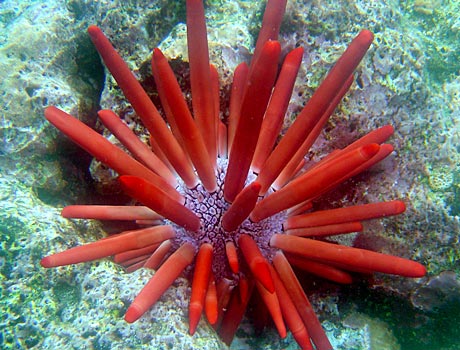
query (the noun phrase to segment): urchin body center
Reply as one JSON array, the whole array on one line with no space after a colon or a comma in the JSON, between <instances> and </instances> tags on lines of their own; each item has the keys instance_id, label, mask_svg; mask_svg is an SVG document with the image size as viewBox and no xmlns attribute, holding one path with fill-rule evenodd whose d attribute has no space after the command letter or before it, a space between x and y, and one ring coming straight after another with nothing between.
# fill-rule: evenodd
<instances>
[{"instance_id":1,"label":"urchin body center","mask_svg":"<svg viewBox=\"0 0 460 350\"><path fill-rule=\"evenodd\" d=\"M241 234L249 234L256 242L263 255L270 261L274 251L269 245L269 241L272 235L282 231L282 224L287 215L283 212L256 223L252 222L250 219L246 219L236 230L229 232L225 231L221 225L222 216L231 205L224 198L224 182L228 163L228 159L223 159L219 158L217 162L216 178L217 184L217 190L211 193L207 192L201 183L192 189L188 188L181 181L178 190L185 198L185 206L196 214L201 219L201 227L199 231L193 232L187 230L171 222L175 229L177 235L173 245L178 247L186 242L192 243L196 248L200 247L203 243L210 243L213 247L213 272L217 281L224 277L232 279L235 277L229 267L225 249L225 244L230 241L237 245L238 239ZM250 174L247 180L247 184L255 179L255 174Z\"/></svg>"}]
</instances>

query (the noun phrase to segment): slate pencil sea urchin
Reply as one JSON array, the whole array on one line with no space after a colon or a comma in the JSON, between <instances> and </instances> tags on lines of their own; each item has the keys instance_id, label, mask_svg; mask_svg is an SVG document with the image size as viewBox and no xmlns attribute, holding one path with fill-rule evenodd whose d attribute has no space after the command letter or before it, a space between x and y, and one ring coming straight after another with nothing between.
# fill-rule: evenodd
<instances>
[{"instance_id":1,"label":"slate pencil sea urchin","mask_svg":"<svg viewBox=\"0 0 460 350\"><path fill-rule=\"evenodd\" d=\"M326 242L320 237L362 230L361 221L398 214L405 210L404 202L397 200L315 212L311 210L312 202L347 179L371 167L392 152L392 146L385 143L394 130L387 125L373 131L344 149L337 150L304 172L304 157L333 111L353 81L353 72L371 44L374 35L365 29L354 39L280 141L276 144L303 52L300 47L288 53L279 71L280 44L276 40L287 0L268 0L254 54L250 64L241 63L234 72L228 121L225 125L220 119L217 70L210 64L203 4L201 0L187 0L187 32L191 81L193 114L189 109L169 64L159 49L153 51L152 71L166 117L167 124L125 63L98 27L90 26L88 32L101 57L151 136L150 148L141 142L116 114L108 110L98 111L101 120L129 151L130 155L81 122L55 107L45 109L46 118L77 144L118 173L122 189L140 204L124 207L83 205L67 206L62 213L63 217L108 220L135 220L140 229L115 234L101 240L42 258L41 264L47 268L94 260L111 256L130 271L142 267L158 269L126 311L125 321L134 322L156 303L163 293L188 266L193 266L192 289L189 308L190 334L194 333L203 312L224 341L230 345L252 293L258 293L268 310L281 337L285 337L288 328L302 348L326 350L332 348L290 265L339 283L352 283L352 274L380 272L410 277L422 277L426 269L417 262L375 252Z\"/></svg>"}]
</instances>

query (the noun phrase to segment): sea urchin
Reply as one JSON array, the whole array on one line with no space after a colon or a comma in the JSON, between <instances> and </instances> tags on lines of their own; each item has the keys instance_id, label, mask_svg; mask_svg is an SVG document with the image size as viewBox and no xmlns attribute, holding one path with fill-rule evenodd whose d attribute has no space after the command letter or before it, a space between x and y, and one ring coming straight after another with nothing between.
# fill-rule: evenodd
<instances>
[{"instance_id":1,"label":"sea urchin","mask_svg":"<svg viewBox=\"0 0 460 350\"><path fill-rule=\"evenodd\" d=\"M329 235L360 231L364 220L399 214L405 210L404 202L397 200L314 212L310 209L313 201L342 182L374 165L393 151L392 146L384 143L393 133L392 126L384 126L368 134L344 149L337 150L307 170L303 170L304 158L325 123L353 81L353 73L374 38L371 32L364 30L354 39L280 141L276 143L303 53L301 48L294 49L285 58L278 72L280 45L276 40L287 0L268 0L261 29L251 64L239 64L234 74L228 122L220 120L217 70L209 63L203 0L187 0L187 31L192 95L193 117L167 60L159 49L153 51L152 71L168 124L163 119L124 61L98 27L90 26L88 32L101 57L151 136L150 148L140 141L116 114L107 109L99 112L100 119L130 152L131 156L76 119L55 107L48 107L44 113L48 120L81 147L118 173L122 189L139 204L128 207L79 205L65 207L62 213L63 217L108 220L134 220L141 227L42 258L41 264L46 268L89 261L111 256L130 271L142 267L158 269L126 311L125 321L134 322L156 303L163 293L188 266L194 266L189 312L190 334L194 333L203 312L225 342L230 344L253 292L258 294L267 308L281 337L286 337L286 325L302 349L314 349L329 350L331 346L290 265L339 283L351 283L351 274L380 272L410 277L422 277L426 269L417 262L366 250L330 243L320 238Z\"/></svg>"}]
</instances>

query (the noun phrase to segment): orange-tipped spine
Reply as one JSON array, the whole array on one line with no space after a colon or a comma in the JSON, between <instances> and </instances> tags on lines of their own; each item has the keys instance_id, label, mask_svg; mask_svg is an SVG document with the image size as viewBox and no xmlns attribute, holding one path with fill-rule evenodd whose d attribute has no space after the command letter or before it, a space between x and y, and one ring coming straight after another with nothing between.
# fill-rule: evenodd
<instances>
[{"instance_id":1,"label":"orange-tipped spine","mask_svg":"<svg viewBox=\"0 0 460 350\"><path fill-rule=\"evenodd\" d=\"M187 151L203 184L207 191L212 192L216 190L216 181L212 159L205 143L205 139L193 119L174 74L167 60L160 50L156 48L153 53L152 66L155 66L155 79L161 81L161 86L178 129Z\"/></svg>"},{"instance_id":2,"label":"orange-tipped spine","mask_svg":"<svg viewBox=\"0 0 460 350\"><path fill-rule=\"evenodd\" d=\"M207 152L214 166L217 158L217 145L216 122L214 106L214 98L212 89L207 36L203 0L186 0L186 7L187 37L188 54L190 66L190 77L192 97L193 112L197 126L201 133L206 144Z\"/></svg>"},{"instance_id":3,"label":"orange-tipped spine","mask_svg":"<svg viewBox=\"0 0 460 350\"><path fill-rule=\"evenodd\" d=\"M241 250L244 258L250 269L255 278L272 294L275 290L269 267L269 263L262 254L259 248L256 243L249 235L245 234L241 234L238 239L238 243Z\"/></svg>"},{"instance_id":4,"label":"orange-tipped spine","mask_svg":"<svg viewBox=\"0 0 460 350\"><path fill-rule=\"evenodd\" d=\"M61 266L90 261L114 255L122 252L140 248L150 245L158 243L175 236L174 231L171 226L156 226L145 229L130 231L123 234L119 234L84 245L71 248L65 251L45 257L41 260L41 265L46 268Z\"/></svg>"},{"instance_id":5,"label":"orange-tipped spine","mask_svg":"<svg viewBox=\"0 0 460 350\"><path fill-rule=\"evenodd\" d=\"M291 126L285 135L266 161L262 170L258 176L258 181L260 181L262 186L261 194L265 194L273 182L296 152L327 109L330 103L346 83L368 49L373 39L373 35L369 30L364 30L359 33L339 59Z\"/></svg>"},{"instance_id":6,"label":"orange-tipped spine","mask_svg":"<svg viewBox=\"0 0 460 350\"><path fill-rule=\"evenodd\" d=\"M257 182L253 182L245 187L236 197L234 201L223 215L221 224L223 229L229 232L236 230L239 226L249 215L254 208L256 204L261 186Z\"/></svg>"},{"instance_id":7,"label":"orange-tipped spine","mask_svg":"<svg viewBox=\"0 0 460 350\"><path fill-rule=\"evenodd\" d=\"M243 189L254 153L264 114L268 103L277 72L278 64L278 60L280 53L280 44L274 41L270 41L265 44L263 49L259 58L259 62L254 66L249 75L242 104L240 111L240 115L230 154L227 171L225 179L224 194L225 199L229 202L233 202L238 193Z\"/></svg>"},{"instance_id":8,"label":"orange-tipped spine","mask_svg":"<svg viewBox=\"0 0 460 350\"><path fill-rule=\"evenodd\" d=\"M139 138L120 118L117 114L110 110L101 110L97 112L101 121L124 146L133 154L134 158L140 161L140 162L163 178L174 187L178 184L175 177L169 169L151 150L146 144L142 142Z\"/></svg>"},{"instance_id":9,"label":"orange-tipped spine","mask_svg":"<svg viewBox=\"0 0 460 350\"><path fill-rule=\"evenodd\" d=\"M149 97L135 77L124 60L121 57L99 27L92 25L88 27L88 32L92 41L107 67L145 126L154 137L169 160L186 184L191 188L197 184L197 180L191 168L191 165L176 139L172 134L161 116Z\"/></svg>"},{"instance_id":10,"label":"orange-tipped spine","mask_svg":"<svg viewBox=\"0 0 460 350\"><path fill-rule=\"evenodd\" d=\"M194 334L204 308L206 295L210 279L213 251L212 245L208 243L205 243L200 246L196 260L192 285L192 291L189 306L189 332L192 336Z\"/></svg>"},{"instance_id":11,"label":"orange-tipped spine","mask_svg":"<svg viewBox=\"0 0 460 350\"><path fill-rule=\"evenodd\" d=\"M358 167L365 163L379 152L380 146L376 144L371 144L348 152L343 156L332 162L328 163L327 167L316 168L308 172L297 178L278 191L268 196L258 203L250 215L251 220L258 222L274 214L313 198L322 193L327 186L338 181L343 181L351 176L353 171Z\"/></svg>"},{"instance_id":12,"label":"orange-tipped spine","mask_svg":"<svg viewBox=\"0 0 460 350\"><path fill-rule=\"evenodd\" d=\"M162 219L162 216L145 206L122 206L100 205L71 205L63 208L61 215L66 218L108 220L155 220Z\"/></svg>"},{"instance_id":13,"label":"orange-tipped spine","mask_svg":"<svg viewBox=\"0 0 460 350\"><path fill-rule=\"evenodd\" d=\"M337 264L344 268L350 267L352 270L357 269L363 269L368 271L399 275L406 277L423 277L426 273L426 268L418 262L390 255L375 252L363 249L334 244L305 238L282 234L274 234L270 240L270 246L281 249L287 252L308 258L317 261L332 264Z\"/></svg>"},{"instance_id":14,"label":"orange-tipped spine","mask_svg":"<svg viewBox=\"0 0 460 350\"><path fill-rule=\"evenodd\" d=\"M186 267L192 263L195 255L195 248L189 243L184 243L178 250L173 253L157 271L136 297L127 310L125 316L125 320L130 323L134 322L142 316L148 309L152 307L169 287L179 276Z\"/></svg>"},{"instance_id":15,"label":"orange-tipped spine","mask_svg":"<svg viewBox=\"0 0 460 350\"><path fill-rule=\"evenodd\" d=\"M299 313L317 349L318 350L333 350L332 346L329 341L326 334L321 325L302 287L290 265L283 253L279 251L274 255L273 262L274 266L277 272Z\"/></svg>"},{"instance_id":16,"label":"orange-tipped spine","mask_svg":"<svg viewBox=\"0 0 460 350\"><path fill-rule=\"evenodd\" d=\"M355 221L360 221L386 217L400 214L404 212L406 207L403 201L398 200L373 203L319 211L290 217L282 224L285 230L337 224L347 223Z\"/></svg>"},{"instance_id":17,"label":"orange-tipped spine","mask_svg":"<svg viewBox=\"0 0 460 350\"><path fill-rule=\"evenodd\" d=\"M120 176L119 181L124 192L164 217L189 230L195 232L199 230L201 225L199 217L194 213L183 205L174 200L163 192L159 187L141 178L133 176Z\"/></svg>"}]
</instances>

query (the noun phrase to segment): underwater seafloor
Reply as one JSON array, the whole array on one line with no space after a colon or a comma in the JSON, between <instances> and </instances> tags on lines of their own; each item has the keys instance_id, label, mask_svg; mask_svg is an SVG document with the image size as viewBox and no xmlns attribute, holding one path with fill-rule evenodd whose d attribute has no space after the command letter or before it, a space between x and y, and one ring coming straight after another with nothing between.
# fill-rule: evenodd
<instances>
[{"instance_id":1,"label":"underwater seafloor","mask_svg":"<svg viewBox=\"0 0 460 350\"><path fill-rule=\"evenodd\" d=\"M141 78L148 79L147 65L152 48L159 45L169 57L177 57L178 65L186 52L184 19L185 11L183 1L88 0L0 1L0 100L1 104L0 183L0 349L226 349L210 327L202 320L194 337L188 335L187 313L189 286L185 279L178 279L154 308L133 325L122 320L126 307L154 272L142 270L127 275L120 266L106 259L99 262L46 270L38 264L43 255L102 237L101 223L80 220L70 221L60 217L60 209L66 205L110 198L110 190L91 179L87 170L91 159L61 136L43 117L44 106L55 105L93 125L97 108L124 104L111 78L107 75L86 33L89 24L99 24ZM409 204L404 215L369 224L364 233L355 237L355 245L411 258L427 265L428 276L413 280L377 275L373 281L341 288L329 284L304 282L312 288L307 291L335 350L400 349L451 350L460 349L460 247L458 241L460 229L460 3L454 0L364 1L327 1L289 0L280 40L284 49L303 46L305 53L289 112L295 115L335 60L362 27L375 32L374 43L359 67L356 81L309 155L314 160L336 147L342 147L373 128L390 123L397 129L390 142L396 147L394 155L368 174L355 180L352 191L336 193L331 200L343 203L401 198ZM246 0L207 0L205 4L212 62L216 64L228 89L229 74L240 61L249 57L260 23L264 1ZM272 328L257 333L249 321L245 319L230 349L297 349L291 335L282 341ZM92 173L98 174L97 164L92 164Z\"/></svg>"}]
</instances>

